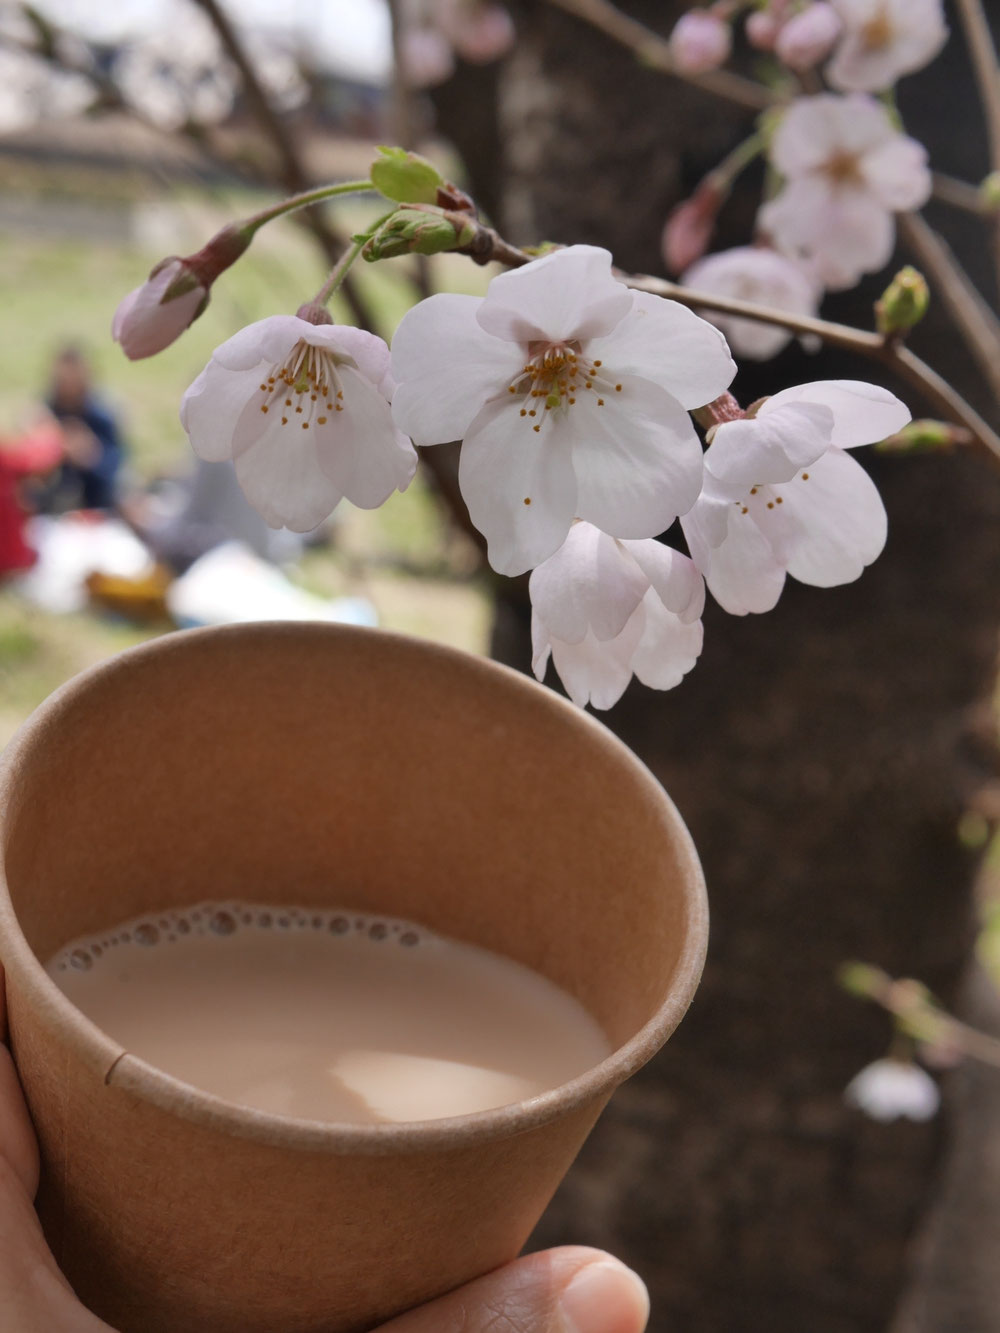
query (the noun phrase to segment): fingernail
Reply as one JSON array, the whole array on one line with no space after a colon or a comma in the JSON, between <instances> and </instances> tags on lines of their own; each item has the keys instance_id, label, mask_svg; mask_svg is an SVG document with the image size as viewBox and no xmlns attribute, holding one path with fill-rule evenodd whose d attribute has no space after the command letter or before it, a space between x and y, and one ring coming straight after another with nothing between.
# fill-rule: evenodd
<instances>
[{"instance_id":1,"label":"fingernail","mask_svg":"<svg viewBox=\"0 0 1000 1333\"><path fill-rule=\"evenodd\" d=\"M642 1333L646 1326L650 1309L647 1289L639 1276L619 1262L609 1258L588 1264L578 1271L563 1290L559 1300L559 1309L566 1333Z\"/></svg>"}]
</instances>

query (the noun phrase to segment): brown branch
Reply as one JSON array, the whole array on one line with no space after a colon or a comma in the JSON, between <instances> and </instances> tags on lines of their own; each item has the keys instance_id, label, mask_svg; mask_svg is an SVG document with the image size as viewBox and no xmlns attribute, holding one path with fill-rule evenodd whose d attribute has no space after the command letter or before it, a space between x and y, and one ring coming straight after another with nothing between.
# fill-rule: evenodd
<instances>
[{"instance_id":1,"label":"brown branch","mask_svg":"<svg viewBox=\"0 0 1000 1333\"><path fill-rule=\"evenodd\" d=\"M996 210L984 199L979 186L935 170L932 174L932 195L934 199L951 207L983 218L996 217Z\"/></svg>"},{"instance_id":2,"label":"brown branch","mask_svg":"<svg viewBox=\"0 0 1000 1333\"><path fill-rule=\"evenodd\" d=\"M692 308L745 318L783 328L798 335L815 336L830 345L844 348L881 364L894 371L924 395L938 412L969 430L978 442L996 461L1000 463L1000 437L944 378L899 342L874 333L812 317L799 316L738 300L699 293L662 279L647 276L625 277L630 287L666 297Z\"/></svg>"},{"instance_id":3,"label":"brown branch","mask_svg":"<svg viewBox=\"0 0 1000 1333\"><path fill-rule=\"evenodd\" d=\"M701 74L691 74L677 68L668 40L638 21L625 14L608 0L547 0L550 5L586 22L632 52L641 63L662 73L672 76L755 112L763 111L775 103L775 96L762 85L726 70L717 70Z\"/></svg>"},{"instance_id":4,"label":"brown branch","mask_svg":"<svg viewBox=\"0 0 1000 1333\"><path fill-rule=\"evenodd\" d=\"M992 172L1000 172L1000 63L988 21L981 0L956 0L956 8L965 33L967 47L975 75L987 128ZM998 283L1000 283L1000 219L994 216L992 223L994 254Z\"/></svg>"},{"instance_id":5,"label":"brown branch","mask_svg":"<svg viewBox=\"0 0 1000 1333\"><path fill-rule=\"evenodd\" d=\"M276 113L238 34L218 0L196 0L216 30L221 44L241 75L245 96L257 122L269 138L277 154L281 182L290 193L297 193L307 190L314 184L285 121ZM329 265L335 263L347 243L329 223L321 209L308 209L300 216L319 242ZM355 320L362 326L373 331L377 330L378 322L374 313L351 280L346 279L341 289Z\"/></svg>"},{"instance_id":6,"label":"brown branch","mask_svg":"<svg viewBox=\"0 0 1000 1333\"><path fill-rule=\"evenodd\" d=\"M995 398L1000 400L1000 320L972 283L942 237L928 225L919 213L906 213L899 217L900 235L934 285L934 290L941 298L979 367Z\"/></svg>"}]
</instances>

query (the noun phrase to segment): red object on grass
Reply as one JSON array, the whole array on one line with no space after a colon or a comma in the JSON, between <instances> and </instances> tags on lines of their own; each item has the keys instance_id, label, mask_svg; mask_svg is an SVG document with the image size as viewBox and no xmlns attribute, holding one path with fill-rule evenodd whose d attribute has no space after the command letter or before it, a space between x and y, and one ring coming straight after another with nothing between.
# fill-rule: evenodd
<instances>
[{"instance_id":1,"label":"red object on grass","mask_svg":"<svg viewBox=\"0 0 1000 1333\"><path fill-rule=\"evenodd\" d=\"M24 477L47 473L59 465L64 455L62 430L55 421L44 421L16 441L0 444L0 575L29 568L35 562L36 554L24 538L24 524L27 516L19 500L18 485Z\"/></svg>"}]
</instances>

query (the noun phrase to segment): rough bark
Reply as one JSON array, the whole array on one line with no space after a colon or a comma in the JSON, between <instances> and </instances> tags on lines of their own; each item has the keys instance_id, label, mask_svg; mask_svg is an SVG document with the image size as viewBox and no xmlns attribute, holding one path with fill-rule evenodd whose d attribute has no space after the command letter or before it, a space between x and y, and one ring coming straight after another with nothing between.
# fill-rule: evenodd
<instances>
[{"instance_id":1,"label":"rough bark","mask_svg":"<svg viewBox=\"0 0 1000 1333\"><path fill-rule=\"evenodd\" d=\"M715 924L706 978L689 1017L660 1059L619 1094L537 1234L538 1243L574 1240L608 1246L638 1268L652 1287L654 1332L873 1333L888 1327L906 1273L910 1245L933 1189L944 1126L875 1126L844 1107L840 1090L860 1067L885 1051L886 1020L838 993L832 977L838 962L856 955L923 980L948 1000L956 991L973 931L970 887L976 861L955 836L963 804L993 764L989 695L995 666L1000 545L1000 473L971 457L872 461L891 518L889 549L858 584L825 592L789 584L775 613L739 619L708 611L704 658L681 688L664 696L635 686L608 720L664 781L688 821L705 862ZM578 23L535 3L520 6L522 40L501 81L504 221L514 238L605 243L625 267L659 272L658 232L667 211L748 127L747 119L700 93L652 74ZM920 133L941 143L945 86L951 129L976 123L958 51L910 97ZM779 362L740 377L736 391L746 401L790 382L841 374L870 376L865 363L789 350ZM515 596L499 608L497 652L522 667L527 664L526 607ZM968 361L943 321L931 321L921 350L968 388ZM966 129L938 162L977 180L983 146ZM739 192L725 211L722 238L748 235L753 196ZM834 315L868 323L872 283L830 306ZM664 31L677 7L650 1L626 6ZM934 1324L973 1333L1000 1330L996 1308L990 1321ZM976 232L954 236L970 252Z\"/></svg>"}]
</instances>

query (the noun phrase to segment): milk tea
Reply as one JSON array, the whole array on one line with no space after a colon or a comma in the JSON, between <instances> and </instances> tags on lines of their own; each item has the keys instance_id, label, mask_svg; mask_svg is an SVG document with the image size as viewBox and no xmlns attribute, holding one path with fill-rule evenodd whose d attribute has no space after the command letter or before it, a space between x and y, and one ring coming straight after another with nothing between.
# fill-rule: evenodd
<instances>
[{"instance_id":1,"label":"milk tea","mask_svg":"<svg viewBox=\"0 0 1000 1333\"><path fill-rule=\"evenodd\" d=\"M144 917L68 945L47 964L54 982L81 1011L130 1053L176 1078L230 1102L307 1120L360 1124L417 1121L477 1112L534 1096L575 1078L605 1058L612 1048L596 1022L575 999L543 976L498 954L442 937L409 923L334 911L317 911L235 903L203 904L187 910Z\"/></svg>"}]
</instances>

